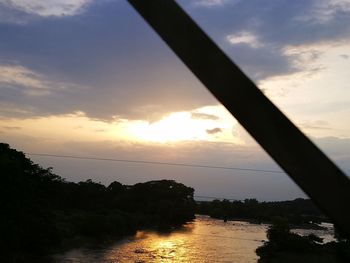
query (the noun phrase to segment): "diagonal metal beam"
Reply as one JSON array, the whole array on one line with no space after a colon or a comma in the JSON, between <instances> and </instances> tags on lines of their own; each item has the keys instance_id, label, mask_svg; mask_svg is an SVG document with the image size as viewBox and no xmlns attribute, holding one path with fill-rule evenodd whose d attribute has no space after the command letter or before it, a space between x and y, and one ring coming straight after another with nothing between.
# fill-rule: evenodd
<instances>
[{"instance_id":1,"label":"diagonal metal beam","mask_svg":"<svg viewBox=\"0 0 350 263\"><path fill-rule=\"evenodd\" d=\"M172 0L127 0L142 16L193 73L209 90L232 114L267 152L288 174L315 203L339 228L350 236L350 181L348 177L299 130L255 85L220 49L191 18Z\"/></svg>"}]
</instances>

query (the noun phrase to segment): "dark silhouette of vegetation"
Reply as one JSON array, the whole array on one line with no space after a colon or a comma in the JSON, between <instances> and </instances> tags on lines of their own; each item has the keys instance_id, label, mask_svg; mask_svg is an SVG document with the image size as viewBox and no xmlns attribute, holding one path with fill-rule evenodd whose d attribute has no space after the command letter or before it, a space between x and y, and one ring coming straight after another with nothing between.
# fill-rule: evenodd
<instances>
[{"instance_id":1,"label":"dark silhouette of vegetation","mask_svg":"<svg viewBox=\"0 0 350 263\"><path fill-rule=\"evenodd\" d=\"M279 217L274 219L272 226L267 230L268 241L255 251L260 258L257 263L290 263L294 262L303 263L341 263L350 262L350 241L345 239L341 241L322 244L322 239L312 234L307 236L303 236L290 232L290 228L287 220Z\"/></svg>"},{"instance_id":2,"label":"dark silhouette of vegetation","mask_svg":"<svg viewBox=\"0 0 350 263\"><path fill-rule=\"evenodd\" d=\"M259 202L255 199L246 199L243 201L216 200L209 202L197 202L196 212L199 214L203 214L208 215L214 218L233 220L246 220L254 223L271 222L274 217L282 217L287 219L291 223L292 227L305 228L313 228L318 229L322 228L318 224L322 222L328 222L328 220L313 204L311 200L299 198L292 201L268 202Z\"/></svg>"},{"instance_id":3,"label":"dark silhouette of vegetation","mask_svg":"<svg viewBox=\"0 0 350 263\"><path fill-rule=\"evenodd\" d=\"M136 184L132 186L123 185L118 182L113 182L108 186L88 180L84 182L75 183L66 181L52 172L51 168L45 169L34 163L21 152L11 149L8 144L0 143L0 168L1 172L0 197L1 214L0 219L0 262L29 262L29 259L50 253L55 249L73 245L79 245L83 242L99 239L108 240L135 233L137 229L148 228L165 229L182 224L194 218L194 212L195 204L193 198L194 189L171 180L162 180Z\"/></svg>"}]
</instances>

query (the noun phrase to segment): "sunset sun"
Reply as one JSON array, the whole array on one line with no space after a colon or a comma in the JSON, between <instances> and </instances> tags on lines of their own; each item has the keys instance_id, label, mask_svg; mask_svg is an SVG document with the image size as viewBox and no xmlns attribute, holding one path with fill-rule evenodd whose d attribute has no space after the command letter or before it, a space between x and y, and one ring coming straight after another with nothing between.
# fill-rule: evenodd
<instances>
[{"instance_id":1,"label":"sunset sun","mask_svg":"<svg viewBox=\"0 0 350 263\"><path fill-rule=\"evenodd\" d=\"M206 107L203 107L193 112L189 112L185 111L181 112L174 112L165 116L159 120L154 122L150 122L143 120L128 123L127 134L129 135L129 139L149 142L160 143L188 141L229 141L237 143L240 143L240 139L233 136L232 131L233 128L237 123L222 106L210 106Z\"/></svg>"},{"instance_id":2,"label":"sunset sun","mask_svg":"<svg viewBox=\"0 0 350 263\"><path fill-rule=\"evenodd\" d=\"M208 138L208 134L206 133L206 129L213 125L212 121L204 120L192 120L190 112L179 112L177 113L173 113L169 115L154 123L150 123L145 121L141 121L136 123L130 127L130 132L133 137L146 141L159 142L172 142L188 140L204 140Z\"/></svg>"}]
</instances>

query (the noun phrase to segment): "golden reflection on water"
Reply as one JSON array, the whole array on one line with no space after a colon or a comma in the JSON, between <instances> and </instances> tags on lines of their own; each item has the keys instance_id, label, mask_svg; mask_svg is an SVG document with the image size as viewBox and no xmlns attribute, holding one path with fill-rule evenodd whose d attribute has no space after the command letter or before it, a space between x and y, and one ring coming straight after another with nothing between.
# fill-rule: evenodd
<instances>
[{"instance_id":1,"label":"golden reflection on water","mask_svg":"<svg viewBox=\"0 0 350 263\"><path fill-rule=\"evenodd\" d=\"M110 246L103 246L99 248L86 248L76 249L57 256L53 263L142 263L148 262L161 263L179 262L200 263L215 262L256 263L258 258L255 253L255 249L262 244L261 240L266 239L266 225L256 225L243 222L229 222L225 223L221 220L216 220L203 216L198 216L195 222L188 224L183 228L167 233L160 233L149 231L139 231L134 237L130 237L120 241Z\"/></svg>"},{"instance_id":2,"label":"golden reflection on water","mask_svg":"<svg viewBox=\"0 0 350 263\"><path fill-rule=\"evenodd\" d=\"M112 250L105 258L111 262L139 262L137 263L145 262L166 263L175 262L191 262L190 257L192 253L189 244L190 238L188 234L188 228L187 231L179 231L174 233L162 234L144 231L139 231L136 235L134 240L132 241L134 245L130 246L129 242L120 245L118 250Z\"/></svg>"},{"instance_id":3,"label":"golden reflection on water","mask_svg":"<svg viewBox=\"0 0 350 263\"><path fill-rule=\"evenodd\" d=\"M54 263L143 263L149 262L160 263L174 263L185 262L196 263L219 262L252 263L256 263L258 258L255 253L255 249L262 244L261 240L266 239L266 225L255 225L244 222L229 222L225 223L221 220L215 220L202 216L198 216L196 220L182 228L166 233L162 233L151 231L139 231L135 236L124 239L109 246L102 246L99 248L85 248L73 250L57 256Z\"/></svg>"},{"instance_id":4,"label":"golden reflection on water","mask_svg":"<svg viewBox=\"0 0 350 263\"><path fill-rule=\"evenodd\" d=\"M144 262L164 263L193 262L242 262L246 263L255 262L257 258L255 252L256 247L261 244L261 239L265 238L266 226L248 227L250 231L247 231L247 224L242 225L240 224L233 225L232 223L226 224L221 221L203 218L199 218L193 223L187 224L184 228L173 231L169 233L159 233L147 231L139 231L133 239L115 245L105 256L103 262L135 262L139 263Z\"/></svg>"},{"instance_id":5,"label":"golden reflection on water","mask_svg":"<svg viewBox=\"0 0 350 263\"><path fill-rule=\"evenodd\" d=\"M184 237L180 237L178 236L169 240L159 240L151 242L150 243L150 247L151 249L154 253L155 258L155 262L183 262L184 259L185 261L186 254L190 251L186 251L186 248L183 246L185 242Z\"/></svg>"}]
</instances>

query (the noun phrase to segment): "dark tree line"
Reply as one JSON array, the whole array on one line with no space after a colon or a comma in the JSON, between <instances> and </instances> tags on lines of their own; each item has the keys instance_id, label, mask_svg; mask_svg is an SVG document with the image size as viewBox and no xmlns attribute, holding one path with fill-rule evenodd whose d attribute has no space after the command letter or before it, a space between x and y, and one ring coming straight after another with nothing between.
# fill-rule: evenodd
<instances>
[{"instance_id":1,"label":"dark tree line","mask_svg":"<svg viewBox=\"0 0 350 263\"><path fill-rule=\"evenodd\" d=\"M195 204L193 198L194 189L171 180L162 180L136 184L132 186L123 185L118 182L113 182L108 186L88 180L84 182L75 183L66 181L52 172L51 168L46 169L34 163L21 152L11 149L8 144L0 143L0 170L1 174L0 193L0 262L29 262L28 258L49 253L54 249L70 245L79 244L87 240L115 238L134 233L137 229L148 228L165 229L182 224L194 218L194 212Z\"/></svg>"},{"instance_id":2,"label":"dark tree line","mask_svg":"<svg viewBox=\"0 0 350 263\"><path fill-rule=\"evenodd\" d=\"M259 202L255 199L248 199L241 201L216 200L209 202L199 202L197 206L197 213L209 215L214 218L240 219L247 220L258 223L261 222L271 222L273 218L277 216L285 218L293 225L300 227L313 227L318 228L317 223L323 222L327 222L328 220L314 205L311 200L299 198L291 201L269 202ZM313 224L309 223L313 221Z\"/></svg>"},{"instance_id":3,"label":"dark tree line","mask_svg":"<svg viewBox=\"0 0 350 263\"><path fill-rule=\"evenodd\" d=\"M256 252L259 257L258 263L292 263L296 262L301 263L346 263L350 262L350 240L343 238L338 239L338 242L331 242L323 244L323 240L315 235L311 234L307 236L301 236L290 231L290 227L287 220L279 217L276 217L267 232L268 241L258 248Z\"/></svg>"}]
</instances>

